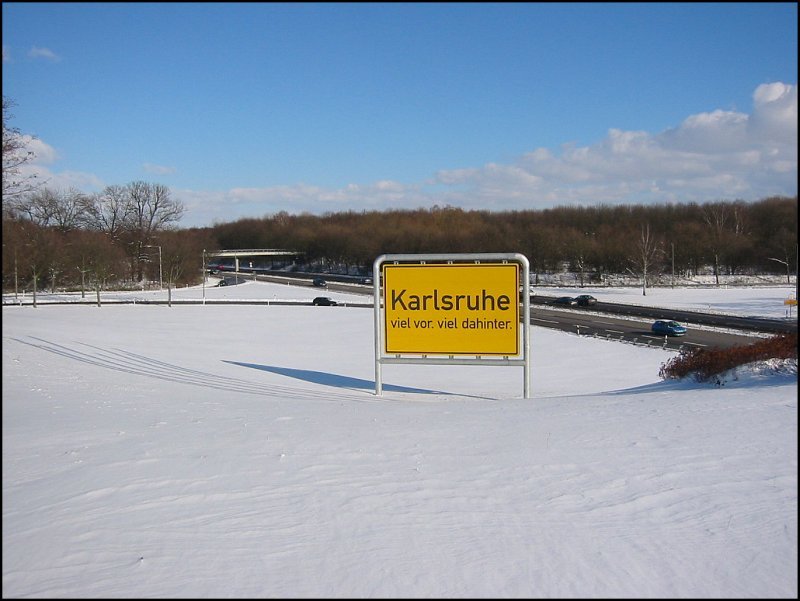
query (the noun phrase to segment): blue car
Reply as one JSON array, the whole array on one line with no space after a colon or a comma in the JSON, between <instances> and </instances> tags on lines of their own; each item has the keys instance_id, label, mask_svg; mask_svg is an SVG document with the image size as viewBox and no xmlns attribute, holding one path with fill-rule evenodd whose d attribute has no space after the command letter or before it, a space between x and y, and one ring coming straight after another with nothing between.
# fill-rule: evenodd
<instances>
[{"instance_id":1,"label":"blue car","mask_svg":"<svg viewBox=\"0 0 800 601\"><path fill-rule=\"evenodd\" d=\"M686 334L687 328L675 321L659 320L652 324L651 329L654 334L668 336L681 336Z\"/></svg>"}]
</instances>

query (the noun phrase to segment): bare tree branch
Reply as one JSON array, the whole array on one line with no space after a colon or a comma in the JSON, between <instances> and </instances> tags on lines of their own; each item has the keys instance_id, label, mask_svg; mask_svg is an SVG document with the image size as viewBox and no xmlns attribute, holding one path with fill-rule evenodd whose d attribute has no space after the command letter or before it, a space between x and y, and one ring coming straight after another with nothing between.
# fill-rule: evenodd
<instances>
[{"instance_id":1,"label":"bare tree branch","mask_svg":"<svg viewBox=\"0 0 800 601\"><path fill-rule=\"evenodd\" d=\"M35 159L35 153L27 149L29 140L35 139L31 136L23 135L18 128L10 126L10 122L13 117L11 110L15 104L13 100L3 96L2 113L2 187L3 209L4 214L14 211L12 204L8 206L6 201L20 195L34 191L40 185L35 174L23 175L20 168Z\"/></svg>"}]
</instances>

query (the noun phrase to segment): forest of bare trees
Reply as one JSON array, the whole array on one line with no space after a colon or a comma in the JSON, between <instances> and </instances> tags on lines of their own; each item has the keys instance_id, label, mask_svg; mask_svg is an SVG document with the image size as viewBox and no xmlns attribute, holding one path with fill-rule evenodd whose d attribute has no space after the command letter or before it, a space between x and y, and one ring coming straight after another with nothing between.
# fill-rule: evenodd
<instances>
[{"instance_id":1,"label":"forest of bare trees","mask_svg":"<svg viewBox=\"0 0 800 601\"><path fill-rule=\"evenodd\" d=\"M597 282L603 274L655 274L675 269L677 273L697 273L709 270L717 274L796 272L797 246L797 198L774 197L751 203L741 201L686 204L577 207L499 212L470 211L449 207L434 207L430 209L346 212L317 216L280 213L259 219L244 219L213 227L212 234L220 248L283 248L303 252L309 261L369 268L376 257L385 253L433 253L520 252L530 259L532 273L551 273L566 269L579 274L582 283Z\"/></svg>"},{"instance_id":2,"label":"forest of bare trees","mask_svg":"<svg viewBox=\"0 0 800 601\"><path fill-rule=\"evenodd\" d=\"M110 186L98 195L86 195L76 191L56 192L45 188L13 199L3 205L3 291L42 289L89 289L108 286L136 286L162 279L169 286L200 283L204 257L220 249L279 248L298 252L315 268L339 269L369 273L376 257L389 253L523 253L530 261L532 274L558 273L565 270L577 273L581 284L599 284L606 275L622 274L639 278L646 287L648 278L671 272L687 276L699 273L730 274L785 274L789 283L797 270L797 198L774 197L755 202L734 201L688 204L576 207L498 212L464 210L448 206L426 209L328 213L323 215L277 213L260 218L247 218L206 228L178 228L184 207L163 186L134 181L126 186Z\"/></svg>"},{"instance_id":3,"label":"forest of bare trees","mask_svg":"<svg viewBox=\"0 0 800 601\"><path fill-rule=\"evenodd\" d=\"M200 234L180 234L175 228L184 211L182 203L173 199L168 187L136 180L124 186L110 186L98 194L88 195L76 190L57 191L44 187L25 194L3 199L3 291L25 289L34 291L46 287L51 289L79 287L85 293L87 287L96 288L137 283L152 277L154 264L165 270L168 283L175 283L183 277L186 264L191 260L191 280L200 276L199 264L187 254L190 247L193 253L192 239Z\"/></svg>"}]
</instances>

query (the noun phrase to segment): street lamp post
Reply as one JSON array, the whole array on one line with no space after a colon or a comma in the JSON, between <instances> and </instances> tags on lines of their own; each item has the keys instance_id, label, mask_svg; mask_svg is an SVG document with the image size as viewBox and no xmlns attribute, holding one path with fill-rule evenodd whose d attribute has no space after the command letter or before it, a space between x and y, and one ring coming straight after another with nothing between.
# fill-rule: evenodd
<instances>
[{"instance_id":1,"label":"street lamp post","mask_svg":"<svg viewBox=\"0 0 800 601\"><path fill-rule=\"evenodd\" d=\"M768 258L768 260L771 260L782 264L786 266L787 274L787 283L790 283L790 278L789 271L790 267L788 261L784 261L780 259L774 258Z\"/></svg>"},{"instance_id":2,"label":"street lamp post","mask_svg":"<svg viewBox=\"0 0 800 601\"><path fill-rule=\"evenodd\" d=\"M206 251L203 248L202 255L202 275L203 279L202 286L202 304L205 305L205 297L206 275L206 264L205 255Z\"/></svg>"},{"instance_id":3,"label":"street lamp post","mask_svg":"<svg viewBox=\"0 0 800 601\"><path fill-rule=\"evenodd\" d=\"M158 248L159 254L159 272L160 290L163 290L163 281L162 258L162 247L159 245L144 245L144 247L149 248Z\"/></svg>"},{"instance_id":4,"label":"street lamp post","mask_svg":"<svg viewBox=\"0 0 800 601\"><path fill-rule=\"evenodd\" d=\"M795 299L798 300L798 287L800 287L800 281L798 281L798 252L796 246L796 257L795 290ZM789 262L780 259L769 257L768 259L782 264L786 266L787 274L787 283L790 283L790 266Z\"/></svg>"}]
</instances>

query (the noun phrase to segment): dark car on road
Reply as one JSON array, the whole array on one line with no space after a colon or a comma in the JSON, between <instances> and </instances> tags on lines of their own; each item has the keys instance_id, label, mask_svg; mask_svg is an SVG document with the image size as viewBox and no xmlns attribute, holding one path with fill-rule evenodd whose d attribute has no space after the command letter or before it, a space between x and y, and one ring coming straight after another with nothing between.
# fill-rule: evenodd
<instances>
[{"instance_id":1,"label":"dark car on road","mask_svg":"<svg viewBox=\"0 0 800 601\"><path fill-rule=\"evenodd\" d=\"M313 299L312 304L316 306L337 306L337 302L329 297L317 297Z\"/></svg>"},{"instance_id":2,"label":"dark car on road","mask_svg":"<svg viewBox=\"0 0 800 601\"><path fill-rule=\"evenodd\" d=\"M552 304L556 305L575 306L579 303L575 298L567 296L559 297L552 301Z\"/></svg>"},{"instance_id":3,"label":"dark car on road","mask_svg":"<svg viewBox=\"0 0 800 601\"><path fill-rule=\"evenodd\" d=\"M591 295L586 294L582 294L574 298L579 306L593 306L597 304L597 299Z\"/></svg>"},{"instance_id":4,"label":"dark car on road","mask_svg":"<svg viewBox=\"0 0 800 601\"><path fill-rule=\"evenodd\" d=\"M667 336L681 336L686 334L687 328L675 321L671 320L658 320L653 323L650 330L655 334Z\"/></svg>"},{"instance_id":5,"label":"dark car on road","mask_svg":"<svg viewBox=\"0 0 800 601\"><path fill-rule=\"evenodd\" d=\"M328 285L327 284L326 280L320 277L317 277L312 280L312 285L316 287L325 287Z\"/></svg>"}]
</instances>

